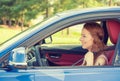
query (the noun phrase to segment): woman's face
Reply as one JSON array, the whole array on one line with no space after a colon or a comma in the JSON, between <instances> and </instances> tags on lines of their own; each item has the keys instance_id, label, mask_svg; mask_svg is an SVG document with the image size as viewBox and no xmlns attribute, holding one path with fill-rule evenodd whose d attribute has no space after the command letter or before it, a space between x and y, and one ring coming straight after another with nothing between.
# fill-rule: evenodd
<instances>
[{"instance_id":1,"label":"woman's face","mask_svg":"<svg viewBox=\"0 0 120 81\"><path fill-rule=\"evenodd\" d=\"M88 49L90 52L93 44L93 40L94 40L90 33L87 29L83 28L82 31L80 40L82 44L82 48L87 49Z\"/></svg>"}]
</instances>

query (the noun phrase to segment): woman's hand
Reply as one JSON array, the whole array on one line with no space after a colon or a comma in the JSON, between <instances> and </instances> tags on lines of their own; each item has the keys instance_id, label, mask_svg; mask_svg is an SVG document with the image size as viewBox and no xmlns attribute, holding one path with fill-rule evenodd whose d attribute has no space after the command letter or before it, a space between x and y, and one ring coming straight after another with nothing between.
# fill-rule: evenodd
<instances>
[{"instance_id":1,"label":"woman's hand","mask_svg":"<svg viewBox=\"0 0 120 81\"><path fill-rule=\"evenodd\" d=\"M94 64L94 54L91 52L87 52L85 55L83 63L83 65L88 66L93 66Z\"/></svg>"}]
</instances>

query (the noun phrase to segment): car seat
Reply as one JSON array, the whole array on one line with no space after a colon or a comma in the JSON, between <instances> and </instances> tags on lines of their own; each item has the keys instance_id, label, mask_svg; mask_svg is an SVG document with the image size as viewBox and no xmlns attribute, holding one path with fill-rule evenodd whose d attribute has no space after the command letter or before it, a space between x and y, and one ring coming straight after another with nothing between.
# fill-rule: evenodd
<instances>
[{"instance_id":1,"label":"car seat","mask_svg":"<svg viewBox=\"0 0 120 81\"><path fill-rule=\"evenodd\" d=\"M111 43L112 41L113 46L107 47L111 50L107 51L106 50L106 55L108 58L108 65L111 65L113 60L114 54L115 46L117 42L119 33L120 33L120 22L116 20L108 20L106 23L108 32L110 39Z\"/></svg>"}]
</instances>

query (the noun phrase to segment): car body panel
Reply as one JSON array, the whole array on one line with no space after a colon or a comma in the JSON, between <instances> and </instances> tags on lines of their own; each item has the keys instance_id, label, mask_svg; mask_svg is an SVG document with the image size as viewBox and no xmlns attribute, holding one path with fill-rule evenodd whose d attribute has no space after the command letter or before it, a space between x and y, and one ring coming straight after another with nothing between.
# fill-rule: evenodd
<instances>
[{"instance_id":1,"label":"car body panel","mask_svg":"<svg viewBox=\"0 0 120 81\"><path fill-rule=\"evenodd\" d=\"M120 68L116 67L109 68L111 67L97 68L94 67L90 68L84 68L64 69L66 68L58 69L54 68L54 69L52 68L51 70L50 68L44 69L40 69L26 70L28 71L24 70L20 70L17 72L11 72L5 73L7 72L1 72L0 70L0 73L4 74L2 75L0 74L1 75L0 78L1 81L8 81L10 79L13 81L40 81L38 80L45 81L51 81L49 80L56 81L75 81L73 80L80 81L89 81L87 80L94 81L118 81L120 80L119 76L120 78Z\"/></svg>"},{"instance_id":2,"label":"car body panel","mask_svg":"<svg viewBox=\"0 0 120 81\"><path fill-rule=\"evenodd\" d=\"M8 71L1 71L0 69L0 80L3 81L10 81L8 80L15 81L36 81L34 80L35 76L35 73L33 72L29 72L31 71L27 72L26 70L22 70Z\"/></svg>"}]
</instances>

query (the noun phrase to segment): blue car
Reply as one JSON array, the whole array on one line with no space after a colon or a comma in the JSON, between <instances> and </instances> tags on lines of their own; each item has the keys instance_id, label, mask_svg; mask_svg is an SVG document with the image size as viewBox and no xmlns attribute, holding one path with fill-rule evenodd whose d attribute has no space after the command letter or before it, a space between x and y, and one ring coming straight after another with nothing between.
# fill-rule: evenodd
<instances>
[{"instance_id":1,"label":"blue car","mask_svg":"<svg viewBox=\"0 0 120 81\"><path fill-rule=\"evenodd\" d=\"M39 23L33 27L23 32L2 44L0 47L0 81L120 81L120 34L119 36L120 30L120 7L106 7L108 8L103 8L76 10L72 10L61 13L59 13L45 21L41 23ZM84 24L92 21L97 22L101 24L105 32L104 42L108 47L105 51L107 55L108 59L108 65L100 66L81 66L84 56L87 51L81 47L81 45L80 40L79 42L81 30Z\"/></svg>"}]
</instances>

